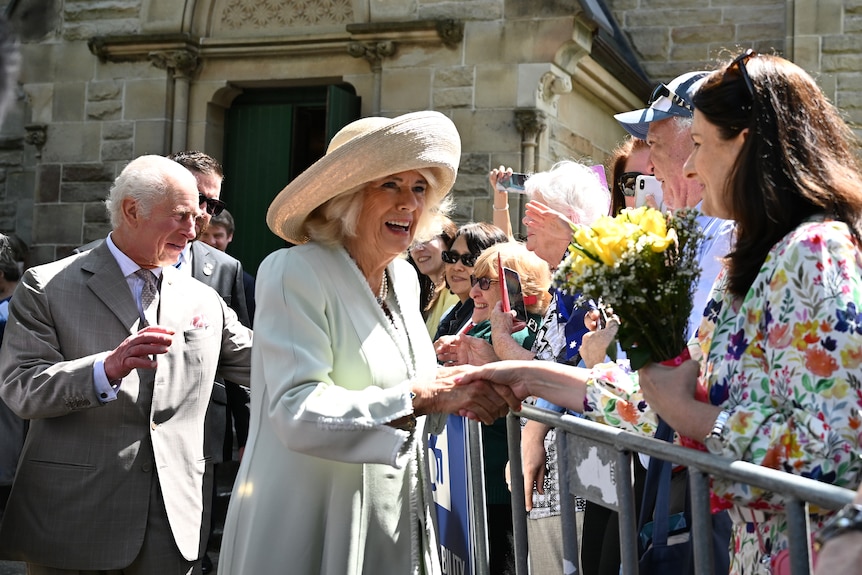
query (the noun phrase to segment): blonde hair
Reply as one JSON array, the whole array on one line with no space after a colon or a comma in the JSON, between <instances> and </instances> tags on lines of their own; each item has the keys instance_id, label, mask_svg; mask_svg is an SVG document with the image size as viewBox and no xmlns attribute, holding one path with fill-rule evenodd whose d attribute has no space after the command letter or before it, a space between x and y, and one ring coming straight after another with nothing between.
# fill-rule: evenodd
<instances>
[{"instance_id":1,"label":"blonde hair","mask_svg":"<svg viewBox=\"0 0 862 575\"><path fill-rule=\"evenodd\" d=\"M313 210L303 224L303 231L311 240L330 246L342 245L346 237L356 237L357 226L365 198L364 192L370 182L365 182L327 201ZM426 190L426 198L439 197L437 201L429 203L427 199L422 214L417 222L414 238L431 238L439 231L440 217L446 215L445 211L451 208L451 202L445 201L448 196L440 196L436 194L430 194ZM424 169L417 170L425 178L429 190L438 186L433 171Z\"/></svg>"},{"instance_id":2,"label":"blonde hair","mask_svg":"<svg viewBox=\"0 0 862 575\"><path fill-rule=\"evenodd\" d=\"M510 241L495 244L484 250L476 261L473 273L475 277L487 277L493 279L500 280L497 267L498 255L503 266L514 270L519 273L523 296L536 296L536 303L525 306L530 314L544 315L551 301L549 290L551 279L549 268L547 263L534 253L528 250L522 242Z\"/></svg>"}]
</instances>

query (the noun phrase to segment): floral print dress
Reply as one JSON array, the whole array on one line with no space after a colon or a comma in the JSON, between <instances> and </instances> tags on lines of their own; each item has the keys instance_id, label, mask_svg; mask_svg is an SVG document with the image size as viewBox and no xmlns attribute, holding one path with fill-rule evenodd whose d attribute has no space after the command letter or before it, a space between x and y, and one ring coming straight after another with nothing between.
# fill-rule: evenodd
<instances>
[{"instance_id":1,"label":"floral print dress","mask_svg":"<svg viewBox=\"0 0 862 575\"><path fill-rule=\"evenodd\" d=\"M813 221L802 224L772 247L747 295L741 299L727 292L724 273L716 280L697 338L701 368L698 397L730 412L724 455L855 490L862 472L862 256L845 223L830 221ZM715 478L712 484L714 508L736 508L742 518L751 516L751 508L766 513L757 523L736 520L731 541L731 574L758 574L762 551L774 554L787 546L783 495ZM611 365L597 367L596 378L589 384L584 413L593 419L644 434L653 434L656 418L643 401L635 379ZM818 529L829 515L811 515L811 530Z\"/></svg>"}]
</instances>

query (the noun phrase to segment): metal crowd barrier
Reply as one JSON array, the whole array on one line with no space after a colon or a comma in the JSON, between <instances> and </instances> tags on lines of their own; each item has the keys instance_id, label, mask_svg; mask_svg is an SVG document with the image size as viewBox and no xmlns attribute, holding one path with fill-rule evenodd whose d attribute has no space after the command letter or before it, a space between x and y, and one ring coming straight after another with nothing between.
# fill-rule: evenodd
<instances>
[{"instance_id":1,"label":"metal crowd barrier","mask_svg":"<svg viewBox=\"0 0 862 575\"><path fill-rule=\"evenodd\" d=\"M712 526L709 497L709 476L721 477L785 495L792 575L810 574L808 508L809 502L825 509L837 509L854 500L854 491L745 462L733 460L679 446L580 418L525 405L518 414L510 413L507 419L516 563L516 574L528 575L527 517L524 508L523 473L520 452L520 417L540 422L556 428L562 530L565 564L570 570L565 575L578 572L579 556L573 496L577 495L620 513L620 555L623 575L636 575L638 571L637 521L632 480L632 455L640 453L689 467L694 565L697 575L713 574ZM586 478L582 472L585 467L590 470Z\"/></svg>"}]
</instances>

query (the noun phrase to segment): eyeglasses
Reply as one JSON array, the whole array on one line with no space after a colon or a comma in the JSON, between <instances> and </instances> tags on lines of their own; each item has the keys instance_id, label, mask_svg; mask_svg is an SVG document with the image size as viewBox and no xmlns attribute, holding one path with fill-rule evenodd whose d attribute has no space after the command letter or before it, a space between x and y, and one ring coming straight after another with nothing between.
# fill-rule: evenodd
<instances>
[{"instance_id":1,"label":"eyeglasses","mask_svg":"<svg viewBox=\"0 0 862 575\"><path fill-rule=\"evenodd\" d=\"M755 88L746 68L745 63L747 60L758 55L756 51L750 48L749 48L732 60L727 69L729 72L735 65L739 70L740 74L753 101L755 94Z\"/></svg>"},{"instance_id":2,"label":"eyeglasses","mask_svg":"<svg viewBox=\"0 0 862 575\"><path fill-rule=\"evenodd\" d=\"M645 174L635 171L625 172L619 177L618 184L623 195L627 197L632 197L636 195L636 178Z\"/></svg>"},{"instance_id":3,"label":"eyeglasses","mask_svg":"<svg viewBox=\"0 0 862 575\"><path fill-rule=\"evenodd\" d=\"M226 204L220 200L213 198L209 198L199 192L199 205L205 205L206 213L212 216L217 216L226 208Z\"/></svg>"},{"instance_id":4,"label":"eyeglasses","mask_svg":"<svg viewBox=\"0 0 862 575\"><path fill-rule=\"evenodd\" d=\"M651 107L658 100L664 97L669 98L673 104L675 104L689 111L693 112L693 106L688 102L661 82L653 91L649 99L648 104Z\"/></svg>"},{"instance_id":5,"label":"eyeglasses","mask_svg":"<svg viewBox=\"0 0 862 575\"><path fill-rule=\"evenodd\" d=\"M500 281L485 277L477 278L471 274L470 278L471 286L474 286L478 283L481 290L484 291L488 291L492 283L497 283Z\"/></svg>"},{"instance_id":6,"label":"eyeglasses","mask_svg":"<svg viewBox=\"0 0 862 575\"><path fill-rule=\"evenodd\" d=\"M442 251L441 256L443 261L448 264L455 264L460 260L465 267L474 267L478 256L469 253L461 254L455 251Z\"/></svg>"}]
</instances>

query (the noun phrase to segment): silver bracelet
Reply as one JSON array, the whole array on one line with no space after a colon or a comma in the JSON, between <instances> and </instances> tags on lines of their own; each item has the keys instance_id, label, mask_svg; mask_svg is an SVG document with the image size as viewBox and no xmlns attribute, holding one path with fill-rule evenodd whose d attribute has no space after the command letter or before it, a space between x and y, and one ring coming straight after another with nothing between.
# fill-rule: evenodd
<instances>
[{"instance_id":1,"label":"silver bracelet","mask_svg":"<svg viewBox=\"0 0 862 575\"><path fill-rule=\"evenodd\" d=\"M499 208L495 206L492 206L494 211L507 211L509 208L508 202L507 205L505 207Z\"/></svg>"}]
</instances>

